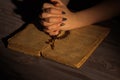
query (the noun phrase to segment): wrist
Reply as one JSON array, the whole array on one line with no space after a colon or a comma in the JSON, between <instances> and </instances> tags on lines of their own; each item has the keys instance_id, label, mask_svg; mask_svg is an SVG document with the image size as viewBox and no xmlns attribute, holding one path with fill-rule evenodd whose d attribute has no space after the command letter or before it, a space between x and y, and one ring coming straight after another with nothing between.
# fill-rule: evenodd
<instances>
[{"instance_id":1,"label":"wrist","mask_svg":"<svg viewBox=\"0 0 120 80\"><path fill-rule=\"evenodd\" d=\"M77 29L75 28L80 28L89 24L88 23L86 16L82 13L80 12L75 12L73 13L74 21L74 26L75 24L74 28Z\"/></svg>"},{"instance_id":2,"label":"wrist","mask_svg":"<svg viewBox=\"0 0 120 80\"><path fill-rule=\"evenodd\" d=\"M84 11L75 12L75 14L77 18L77 19L79 22L79 27L82 27L93 24L97 22L97 18L95 17L94 13L89 10L82 10Z\"/></svg>"}]
</instances>

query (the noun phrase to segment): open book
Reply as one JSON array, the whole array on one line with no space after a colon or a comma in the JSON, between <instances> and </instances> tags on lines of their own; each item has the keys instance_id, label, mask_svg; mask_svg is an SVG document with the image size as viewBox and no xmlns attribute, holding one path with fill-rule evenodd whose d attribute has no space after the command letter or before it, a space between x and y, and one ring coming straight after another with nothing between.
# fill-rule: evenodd
<instances>
[{"instance_id":1,"label":"open book","mask_svg":"<svg viewBox=\"0 0 120 80\"><path fill-rule=\"evenodd\" d=\"M55 41L55 48L53 49L52 50L50 44L47 44L46 41L48 41L51 37L43 32L37 29L34 25L35 24L30 24L26 26L25 29L24 29L16 34L12 37L8 39L8 48L30 55L39 57L43 57L42 56L48 59L50 59L59 63L61 63L72 67L79 68L88 58L98 46L102 41L106 37L110 30L107 28L100 26L95 25L91 25L78 29L71 30L69 36L66 37L62 39L58 40Z\"/></svg>"}]
</instances>

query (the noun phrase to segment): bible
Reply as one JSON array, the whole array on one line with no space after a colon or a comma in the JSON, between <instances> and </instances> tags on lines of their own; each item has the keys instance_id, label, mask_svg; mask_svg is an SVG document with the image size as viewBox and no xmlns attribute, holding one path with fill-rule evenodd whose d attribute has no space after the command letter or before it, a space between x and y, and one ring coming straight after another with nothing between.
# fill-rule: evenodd
<instances>
[{"instance_id":1,"label":"bible","mask_svg":"<svg viewBox=\"0 0 120 80\"><path fill-rule=\"evenodd\" d=\"M103 41L110 31L110 29L108 28L96 25L92 25L86 26L82 28L71 30L69 35L66 37L62 39L59 39L55 40L55 44L54 42L55 48L53 49L52 50L50 44L47 43L47 41L49 41L51 37L43 32L43 31L38 30L35 26L35 25L31 23L32 24L28 24L24 29L17 33L15 35L8 39L8 48L9 48L16 51L21 52L28 55L39 57L45 57L47 59L69 66L76 68L80 68L82 65L90 56L100 44Z\"/></svg>"}]
</instances>

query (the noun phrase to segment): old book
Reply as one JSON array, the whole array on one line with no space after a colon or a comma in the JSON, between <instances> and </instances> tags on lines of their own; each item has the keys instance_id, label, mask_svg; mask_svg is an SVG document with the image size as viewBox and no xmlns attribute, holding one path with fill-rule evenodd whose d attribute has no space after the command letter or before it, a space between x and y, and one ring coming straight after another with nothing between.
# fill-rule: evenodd
<instances>
[{"instance_id":1,"label":"old book","mask_svg":"<svg viewBox=\"0 0 120 80\"><path fill-rule=\"evenodd\" d=\"M8 40L8 48L21 52L22 52L29 55L37 56L41 56L40 53L40 52L45 45L46 47L45 40L46 42L49 38L50 37L43 32L38 30L33 24L30 24L26 26L23 30L19 32L9 39Z\"/></svg>"},{"instance_id":2,"label":"old book","mask_svg":"<svg viewBox=\"0 0 120 80\"><path fill-rule=\"evenodd\" d=\"M38 56L42 56L46 58L57 62L60 63L73 67L77 68L81 68L80 67L89 57L98 46L102 42L109 32L110 31L109 28L101 27L103 26L91 25L87 26L83 28L71 30L69 36L68 36L64 38L59 40L59 39L55 41L55 48L53 49L52 50L50 44L47 44L46 41L48 41L50 38L50 36L39 30L32 24L29 24L25 29L18 33L8 40L8 48L21 52L22 52L29 55Z\"/></svg>"}]
</instances>

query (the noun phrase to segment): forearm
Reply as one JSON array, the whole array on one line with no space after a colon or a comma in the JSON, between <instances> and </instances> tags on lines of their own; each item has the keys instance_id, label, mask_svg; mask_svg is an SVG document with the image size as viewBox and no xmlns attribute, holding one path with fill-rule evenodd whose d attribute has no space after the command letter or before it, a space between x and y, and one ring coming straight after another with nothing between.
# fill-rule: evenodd
<instances>
[{"instance_id":1,"label":"forearm","mask_svg":"<svg viewBox=\"0 0 120 80\"><path fill-rule=\"evenodd\" d=\"M110 18L119 14L120 12L120 6L119 2L120 2L119 0L113 0L115 1L112 0L108 0L110 1L106 1L100 4L90 8L82 11L76 12L77 17L78 17L80 22L80 26L84 26L96 23L101 21L106 20Z\"/></svg>"}]
</instances>

